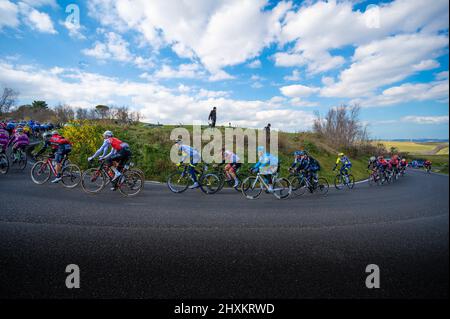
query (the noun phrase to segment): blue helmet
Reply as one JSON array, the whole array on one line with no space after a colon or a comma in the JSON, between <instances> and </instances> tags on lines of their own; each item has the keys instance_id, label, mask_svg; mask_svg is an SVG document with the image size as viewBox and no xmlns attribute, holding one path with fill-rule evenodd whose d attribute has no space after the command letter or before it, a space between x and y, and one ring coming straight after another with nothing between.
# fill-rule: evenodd
<instances>
[{"instance_id":1,"label":"blue helmet","mask_svg":"<svg viewBox=\"0 0 450 319\"><path fill-rule=\"evenodd\" d=\"M306 155L308 154L304 151L297 151L293 153L295 154L293 155L300 156Z\"/></svg>"},{"instance_id":2,"label":"blue helmet","mask_svg":"<svg viewBox=\"0 0 450 319\"><path fill-rule=\"evenodd\" d=\"M265 147L263 146L259 146L257 149L258 152L264 152L265 151Z\"/></svg>"}]
</instances>

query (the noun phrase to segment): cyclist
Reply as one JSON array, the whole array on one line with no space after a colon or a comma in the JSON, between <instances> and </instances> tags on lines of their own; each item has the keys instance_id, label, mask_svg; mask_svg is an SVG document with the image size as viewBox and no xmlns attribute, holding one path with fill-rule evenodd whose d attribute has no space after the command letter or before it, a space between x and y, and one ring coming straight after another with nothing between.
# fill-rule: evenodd
<instances>
[{"instance_id":1,"label":"cyclist","mask_svg":"<svg viewBox=\"0 0 450 319\"><path fill-rule=\"evenodd\" d=\"M379 171L381 175L385 175L386 170L388 170L389 164L384 158L383 156L379 156L378 158L377 165Z\"/></svg>"},{"instance_id":2,"label":"cyclist","mask_svg":"<svg viewBox=\"0 0 450 319\"><path fill-rule=\"evenodd\" d=\"M22 127L18 127L15 131L16 131L9 143L10 144L12 145L12 152L14 157L13 162L16 162L19 158L19 153L18 155L19 150L24 150L26 146L30 145L29 144L29 140L28 136L24 133L24 131Z\"/></svg>"},{"instance_id":3,"label":"cyclist","mask_svg":"<svg viewBox=\"0 0 450 319\"><path fill-rule=\"evenodd\" d=\"M0 123L0 153L5 152L9 141L9 134L7 130L6 129L6 124L4 123Z\"/></svg>"},{"instance_id":4,"label":"cyclist","mask_svg":"<svg viewBox=\"0 0 450 319\"><path fill-rule=\"evenodd\" d=\"M393 171L395 175L398 174L399 159L398 155L393 155L389 161L389 169Z\"/></svg>"},{"instance_id":5,"label":"cyclist","mask_svg":"<svg viewBox=\"0 0 450 319\"><path fill-rule=\"evenodd\" d=\"M408 165L408 163L406 159L404 158L402 158L399 165L401 171L404 172L405 172Z\"/></svg>"},{"instance_id":6,"label":"cyclist","mask_svg":"<svg viewBox=\"0 0 450 319\"><path fill-rule=\"evenodd\" d=\"M72 145L70 141L61 136L57 131L53 131L49 140L49 143L53 146L52 148L57 150L54 152L56 165L55 170L57 174L56 178L51 183L57 183L62 180L62 173L61 175L62 163L64 157L70 153L72 149Z\"/></svg>"},{"instance_id":7,"label":"cyclist","mask_svg":"<svg viewBox=\"0 0 450 319\"><path fill-rule=\"evenodd\" d=\"M50 146L51 149L51 153L50 157L54 158L55 156L55 154L58 148L58 145L56 144L52 144L50 141L52 134L48 132L46 132L42 135L43 139L43 143L44 142L42 147L38 152L34 154L33 159L36 160L38 156L39 156L45 152Z\"/></svg>"},{"instance_id":8,"label":"cyclist","mask_svg":"<svg viewBox=\"0 0 450 319\"><path fill-rule=\"evenodd\" d=\"M115 175L111 182L116 182L121 175L122 175L121 171L124 165L132 155L131 151L128 144L114 137L112 132L108 130L103 133L104 142L94 155L88 158L89 163L95 158L100 155L100 160L107 160L108 165L110 166L113 171ZM113 183L111 190L115 190L117 184ZM107 151L111 148L110 153L106 155Z\"/></svg>"},{"instance_id":9,"label":"cyclist","mask_svg":"<svg viewBox=\"0 0 450 319\"><path fill-rule=\"evenodd\" d=\"M255 172L259 171L260 174L264 176L264 178L268 183L269 187L268 191L270 192L273 191L273 175L277 172L279 163L278 158L265 151L265 146L259 146L257 150L259 158L258 162L252 167L251 171L255 173Z\"/></svg>"},{"instance_id":10,"label":"cyclist","mask_svg":"<svg viewBox=\"0 0 450 319\"><path fill-rule=\"evenodd\" d=\"M194 184L189 187L190 189L194 189L200 187L200 186L197 179L195 168L197 164L201 161L201 156L199 152L194 148L190 146L186 145L183 144L181 139L177 139L174 143L178 146L178 150L182 153L182 157L180 158L180 162L176 165L179 166L189 158L189 173L194 183Z\"/></svg>"},{"instance_id":11,"label":"cyclist","mask_svg":"<svg viewBox=\"0 0 450 319\"><path fill-rule=\"evenodd\" d=\"M432 161L431 163L431 161L427 159L426 161L425 159L424 166L426 170L431 170Z\"/></svg>"},{"instance_id":12,"label":"cyclist","mask_svg":"<svg viewBox=\"0 0 450 319\"><path fill-rule=\"evenodd\" d=\"M336 161L335 166L333 169L334 172L339 164L340 163L341 163L340 172L340 174L344 175L348 175L349 171L349 170L352 166L352 164L348 157L343 153L339 153L337 158Z\"/></svg>"},{"instance_id":13,"label":"cyclist","mask_svg":"<svg viewBox=\"0 0 450 319\"><path fill-rule=\"evenodd\" d=\"M368 163L367 169L372 170L376 170L377 168L377 160L375 156L371 156Z\"/></svg>"},{"instance_id":14,"label":"cyclist","mask_svg":"<svg viewBox=\"0 0 450 319\"><path fill-rule=\"evenodd\" d=\"M301 163L300 167L303 167L304 171L307 173L307 177L310 181L314 188L315 188L318 182L318 172L319 172L321 168L319 162L305 151L304 150L301 156L302 156Z\"/></svg>"},{"instance_id":15,"label":"cyclist","mask_svg":"<svg viewBox=\"0 0 450 319\"><path fill-rule=\"evenodd\" d=\"M236 154L231 151L224 148L222 149L223 163L227 163L227 164L224 169L226 175L229 181L232 178L235 182L233 186L235 189L239 184L239 180L236 173L237 171L241 166L240 159Z\"/></svg>"}]
</instances>

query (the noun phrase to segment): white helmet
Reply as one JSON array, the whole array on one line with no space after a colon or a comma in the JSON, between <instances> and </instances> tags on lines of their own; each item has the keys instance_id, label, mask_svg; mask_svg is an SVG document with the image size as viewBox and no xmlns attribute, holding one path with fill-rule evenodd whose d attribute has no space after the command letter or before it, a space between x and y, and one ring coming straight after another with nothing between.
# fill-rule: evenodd
<instances>
[{"instance_id":1,"label":"white helmet","mask_svg":"<svg viewBox=\"0 0 450 319\"><path fill-rule=\"evenodd\" d=\"M105 131L103 134L103 137L106 138L108 138L113 137L113 133L112 132L108 130L109 131Z\"/></svg>"}]
</instances>

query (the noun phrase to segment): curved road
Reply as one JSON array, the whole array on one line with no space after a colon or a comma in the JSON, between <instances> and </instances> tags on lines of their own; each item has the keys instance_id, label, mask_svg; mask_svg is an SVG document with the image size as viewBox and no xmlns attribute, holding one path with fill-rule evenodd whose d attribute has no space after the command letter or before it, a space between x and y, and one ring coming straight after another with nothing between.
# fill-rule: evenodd
<instances>
[{"instance_id":1,"label":"curved road","mask_svg":"<svg viewBox=\"0 0 450 319\"><path fill-rule=\"evenodd\" d=\"M449 228L448 177L413 171L395 184L370 188L367 183L360 184L352 191L332 191L324 198L317 194L280 201L265 193L259 200L250 201L230 190L209 197L195 190L180 195L173 194L163 185L147 184L143 193L136 198L128 199L107 190L96 196L85 195L81 189L68 190L58 185L34 186L27 173L12 172L6 176L0 176L0 298L210 298L448 298ZM81 269L81 289L68 290L65 286L65 266L76 263ZM365 288L365 267L370 264L378 264L381 274L381 289Z\"/></svg>"}]
</instances>

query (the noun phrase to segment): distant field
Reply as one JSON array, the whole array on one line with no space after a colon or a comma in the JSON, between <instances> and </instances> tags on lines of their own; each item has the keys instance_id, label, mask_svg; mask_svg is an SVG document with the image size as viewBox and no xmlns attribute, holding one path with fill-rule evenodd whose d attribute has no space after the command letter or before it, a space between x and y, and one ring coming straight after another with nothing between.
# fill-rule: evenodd
<instances>
[{"instance_id":1,"label":"distant field","mask_svg":"<svg viewBox=\"0 0 450 319\"><path fill-rule=\"evenodd\" d=\"M387 150L390 150L391 147L395 147L401 152L407 152L411 154L424 155L449 155L449 143L434 143L436 142L428 143L409 142L397 141L374 141L373 144L380 144L378 143L384 144Z\"/></svg>"}]
</instances>

